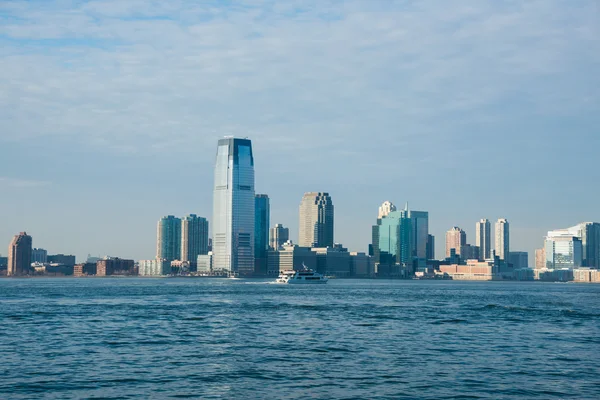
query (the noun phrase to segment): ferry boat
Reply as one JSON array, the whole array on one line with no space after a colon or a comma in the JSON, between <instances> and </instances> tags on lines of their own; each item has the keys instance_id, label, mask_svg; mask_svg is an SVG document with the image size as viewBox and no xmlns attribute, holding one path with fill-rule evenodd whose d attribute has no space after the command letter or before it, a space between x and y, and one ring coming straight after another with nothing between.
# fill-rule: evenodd
<instances>
[{"instance_id":1,"label":"ferry boat","mask_svg":"<svg viewBox=\"0 0 600 400\"><path fill-rule=\"evenodd\" d=\"M275 283L286 284L323 284L327 283L328 279L324 276L309 269L302 269L304 270L296 271L292 270L286 271L282 271Z\"/></svg>"}]
</instances>

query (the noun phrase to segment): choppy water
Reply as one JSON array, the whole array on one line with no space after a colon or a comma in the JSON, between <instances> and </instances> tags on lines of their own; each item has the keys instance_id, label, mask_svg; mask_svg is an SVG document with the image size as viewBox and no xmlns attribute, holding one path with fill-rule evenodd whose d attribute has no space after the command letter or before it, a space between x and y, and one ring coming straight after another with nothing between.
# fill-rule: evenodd
<instances>
[{"instance_id":1,"label":"choppy water","mask_svg":"<svg viewBox=\"0 0 600 400\"><path fill-rule=\"evenodd\" d=\"M475 283L408 281L334 280L323 286L280 286L257 281L214 279L4 279L0 281L0 398L64 399L73 398L199 398L290 399L313 398L331 399L464 398L600 398L600 285L533 283Z\"/></svg>"}]
</instances>

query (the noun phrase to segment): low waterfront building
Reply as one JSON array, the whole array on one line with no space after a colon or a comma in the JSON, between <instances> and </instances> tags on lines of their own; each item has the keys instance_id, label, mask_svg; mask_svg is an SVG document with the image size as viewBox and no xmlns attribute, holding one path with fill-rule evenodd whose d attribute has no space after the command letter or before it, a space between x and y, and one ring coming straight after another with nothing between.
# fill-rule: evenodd
<instances>
[{"instance_id":1,"label":"low waterfront building","mask_svg":"<svg viewBox=\"0 0 600 400\"><path fill-rule=\"evenodd\" d=\"M509 254L509 263L512 264L514 269L521 269L528 268L528 252L520 251L511 251Z\"/></svg>"},{"instance_id":2,"label":"low waterfront building","mask_svg":"<svg viewBox=\"0 0 600 400\"><path fill-rule=\"evenodd\" d=\"M310 247L306 247L295 245L291 241L287 241L278 249L273 249L269 251L268 258L268 275L275 276L279 275L280 271L291 270L302 270L304 267L315 270L317 269L317 254L312 251Z\"/></svg>"},{"instance_id":3,"label":"low waterfront building","mask_svg":"<svg viewBox=\"0 0 600 400\"><path fill-rule=\"evenodd\" d=\"M92 262L85 262L87 263L82 263L74 265L73 275L76 277L88 276L92 276L96 275L97 267L97 266L96 262L90 263Z\"/></svg>"},{"instance_id":4,"label":"low waterfront building","mask_svg":"<svg viewBox=\"0 0 600 400\"><path fill-rule=\"evenodd\" d=\"M494 262L488 261L468 260L466 265L455 264L447 265L439 265L439 273L446 274L454 280L502 280L503 278L498 267Z\"/></svg>"},{"instance_id":5,"label":"low waterfront building","mask_svg":"<svg viewBox=\"0 0 600 400\"><path fill-rule=\"evenodd\" d=\"M373 261L372 257L363 252L350 252L350 272L351 276L358 277L370 277L374 275Z\"/></svg>"},{"instance_id":6,"label":"low waterfront building","mask_svg":"<svg viewBox=\"0 0 600 400\"><path fill-rule=\"evenodd\" d=\"M201 274L205 274L210 273L213 271L213 254L214 253L210 252L206 255L198 255L197 260L197 272Z\"/></svg>"},{"instance_id":7,"label":"low waterfront building","mask_svg":"<svg viewBox=\"0 0 600 400\"><path fill-rule=\"evenodd\" d=\"M573 279L575 282L588 283L600 283L600 270L596 269L588 268L579 268L573 270Z\"/></svg>"},{"instance_id":8,"label":"low waterfront building","mask_svg":"<svg viewBox=\"0 0 600 400\"><path fill-rule=\"evenodd\" d=\"M54 255L48 255L47 258L47 262L50 263L62 264L70 267L73 268L76 263L76 258L74 255L56 254Z\"/></svg>"},{"instance_id":9,"label":"low waterfront building","mask_svg":"<svg viewBox=\"0 0 600 400\"><path fill-rule=\"evenodd\" d=\"M134 266L134 260L123 259L116 257L107 257L102 260L97 261L96 265L97 269L96 274L98 276L125 275L135 275L136 273Z\"/></svg>"},{"instance_id":10,"label":"low waterfront building","mask_svg":"<svg viewBox=\"0 0 600 400\"><path fill-rule=\"evenodd\" d=\"M350 277L350 255L347 249L339 244L335 244L334 247L328 247L312 248L311 250L317 254L317 272L324 275L334 276L340 278Z\"/></svg>"},{"instance_id":11,"label":"low waterfront building","mask_svg":"<svg viewBox=\"0 0 600 400\"><path fill-rule=\"evenodd\" d=\"M141 260L138 262L139 274L141 276L160 276L169 275L171 272L171 262L165 259L153 259L149 260Z\"/></svg>"}]
</instances>

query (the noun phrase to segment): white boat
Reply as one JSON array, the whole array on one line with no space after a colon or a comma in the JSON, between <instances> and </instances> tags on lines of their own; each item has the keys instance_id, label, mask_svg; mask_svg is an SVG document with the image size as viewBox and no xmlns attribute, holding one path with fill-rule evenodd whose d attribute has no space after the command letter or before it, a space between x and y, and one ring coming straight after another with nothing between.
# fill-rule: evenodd
<instances>
[{"instance_id":1,"label":"white boat","mask_svg":"<svg viewBox=\"0 0 600 400\"><path fill-rule=\"evenodd\" d=\"M327 283L328 279L324 276L320 274L309 269L304 269L298 271L290 270L281 272L276 282L282 284L323 284Z\"/></svg>"}]
</instances>

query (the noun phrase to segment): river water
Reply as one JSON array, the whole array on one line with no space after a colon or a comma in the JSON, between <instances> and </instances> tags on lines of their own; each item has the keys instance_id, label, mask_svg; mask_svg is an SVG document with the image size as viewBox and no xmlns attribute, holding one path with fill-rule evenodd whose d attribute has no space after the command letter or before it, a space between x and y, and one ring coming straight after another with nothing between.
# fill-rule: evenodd
<instances>
[{"instance_id":1,"label":"river water","mask_svg":"<svg viewBox=\"0 0 600 400\"><path fill-rule=\"evenodd\" d=\"M424 281L332 280L326 285L311 286L275 285L266 281L188 278L151 279L133 278L0 279L0 399L67 399L76 398L133 399L193 398L252 399L381 399L424 398L433 399L600 398L600 285L539 283Z\"/></svg>"}]
</instances>

